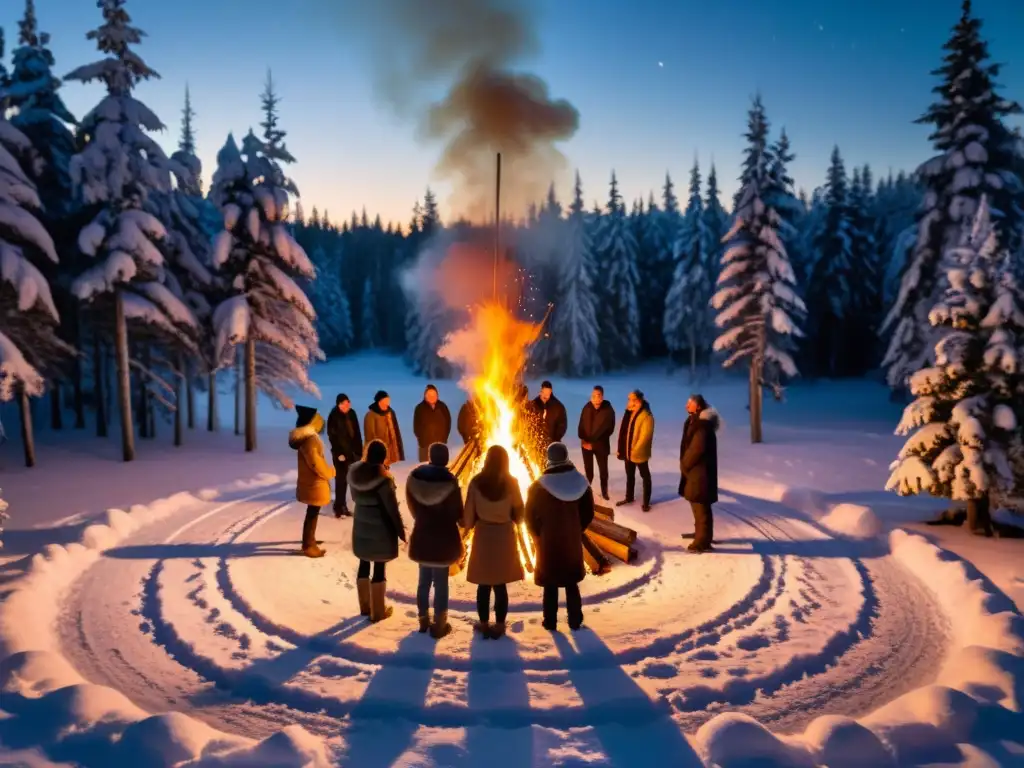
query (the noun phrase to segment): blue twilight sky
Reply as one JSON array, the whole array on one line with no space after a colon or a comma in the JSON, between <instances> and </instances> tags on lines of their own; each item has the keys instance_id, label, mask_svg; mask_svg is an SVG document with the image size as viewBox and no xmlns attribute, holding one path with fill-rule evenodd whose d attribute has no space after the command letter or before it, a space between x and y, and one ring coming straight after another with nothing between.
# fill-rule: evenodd
<instances>
[{"instance_id":1,"label":"blue twilight sky","mask_svg":"<svg viewBox=\"0 0 1024 768\"><path fill-rule=\"evenodd\" d=\"M542 0L539 24L543 53L522 65L547 79L555 96L568 98L581 111L581 130L564 148L571 166L581 170L587 202L606 199L610 170L616 169L626 200L660 190L666 169L672 173L682 198L695 155L704 169L714 159L726 206L735 190L750 95L760 89L775 132L785 125L798 157L792 170L798 186L810 190L822 182L832 146L838 144L848 164L870 162L877 174L914 167L930 155L926 127L911 123L928 105L942 46L960 13L960 0L627 0ZM281 123L298 164L291 169L307 213L314 205L338 220L361 208L404 223L428 183L440 148L416 143L414 127L398 121L373 98L365 53L343 13L322 17L323 0L130 0L127 6L136 24L150 34L138 51L163 79L142 84L137 93L169 125L160 142L172 149L177 140L185 83L191 88L201 158L208 178L216 153L230 130L240 135L260 121L259 96L269 65L282 99ZM100 12L90 0L35 0L41 29L51 33L58 77L98 55L84 33L100 23ZM995 60L1005 64L1001 80L1004 95L1024 102L1024 0L975 0ZM62 92L71 111L82 116L99 98L99 87L69 83ZM10 49L15 45L22 1L4 0L0 14ZM570 178L557 179L561 199L567 198ZM335 0L342 9L353 0ZM443 204L445 187L436 184Z\"/></svg>"}]
</instances>

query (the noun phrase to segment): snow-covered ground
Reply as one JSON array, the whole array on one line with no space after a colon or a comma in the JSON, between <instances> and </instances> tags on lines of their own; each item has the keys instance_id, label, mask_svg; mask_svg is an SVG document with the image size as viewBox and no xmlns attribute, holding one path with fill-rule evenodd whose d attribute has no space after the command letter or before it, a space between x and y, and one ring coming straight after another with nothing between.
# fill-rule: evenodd
<instances>
[{"instance_id":1,"label":"snow-covered ground","mask_svg":"<svg viewBox=\"0 0 1024 768\"><path fill-rule=\"evenodd\" d=\"M619 412L630 388L644 389L656 418L654 511L617 510L617 518L639 530L640 561L583 582L587 632L551 634L540 628L539 593L530 583L511 588L510 635L501 642L482 642L470 633L475 610L473 589L457 577L452 586L453 635L438 643L414 631L415 566L402 558L388 569L395 617L374 627L357 616L349 521L323 516L318 532L329 554L317 562L296 556L303 509L293 500L294 453L284 444L292 413L262 410L259 452L246 455L230 428L231 397L223 397L224 434L187 433L185 448L173 449L167 427L155 441L140 441L136 463L120 464L116 440L41 432L38 468L21 469L17 442L0 447L0 485L11 506L0 575L0 737L12 764L274 766L771 765L1024 765L1024 624L1024 541L975 539L958 528L926 528L917 523L943 507L933 500L903 500L880 491L900 441L890 434L900 411L872 381L793 386L786 405L767 404L766 444L749 445L743 381L716 378L701 389L726 419L720 443L722 501L717 507L715 555L691 556L679 534L692 529L687 506L676 497L678 445L689 383L654 367L600 379ZM424 384L393 358L363 356L325 364L314 371L326 410L341 390L362 410L379 387L389 391L407 433ZM570 435L593 382L553 380L570 413ZM455 411L463 399L453 384L441 383L441 395ZM622 494L621 464L612 470L612 493ZM400 484L411 466L398 467Z\"/></svg>"}]
</instances>

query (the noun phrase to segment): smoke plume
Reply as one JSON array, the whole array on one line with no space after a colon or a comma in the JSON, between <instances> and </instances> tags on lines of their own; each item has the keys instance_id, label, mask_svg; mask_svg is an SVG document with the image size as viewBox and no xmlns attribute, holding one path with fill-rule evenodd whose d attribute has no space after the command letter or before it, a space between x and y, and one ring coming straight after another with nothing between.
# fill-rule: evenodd
<instances>
[{"instance_id":1,"label":"smoke plume","mask_svg":"<svg viewBox=\"0 0 1024 768\"><path fill-rule=\"evenodd\" d=\"M371 46L377 94L401 116L416 121L420 138L445 146L436 167L437 175L452 184L454 213L480 223L492 218L496 152L503 153L502 206L520 214L528 203L541 200L548 184L565 169L565 158L555 145L572 137L580 124L578 110L566 100L552 98L547 85L539 76L514 70L517 61L539 51L535 19L527 0L373 0L361 9L356 28Z\"/></svg>"}]
</instances>

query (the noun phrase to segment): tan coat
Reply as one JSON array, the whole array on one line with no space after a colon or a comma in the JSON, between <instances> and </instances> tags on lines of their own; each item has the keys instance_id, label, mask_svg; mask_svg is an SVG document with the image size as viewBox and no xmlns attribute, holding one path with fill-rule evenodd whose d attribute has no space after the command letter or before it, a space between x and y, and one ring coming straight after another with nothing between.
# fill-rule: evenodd
<instances>
[{"instance_id":1,"label":"tan coat","mask_svg":"<svg viewBox=\"0 0 1024 768\"><path fill-rule=\"evenodd\" d=\"M470 551L467 572L467 581L472 584L492 586L511 583L524 580L525 574L519 557L517 527L524 518L524 505L518 483L511 481L506 495L500 501L491 501L481 493L474 478L469 485L464 509L463 527L474 530Z\"/></svg>"},{"instance_id":2,"label":"tan coat","mask_svg":"<svg viewBox=\"0 0 1024 768\"><path fill-rule=\"evenodd\" d=\"M329 481L335 477L335 471L332 465L328 464L324 456L324 446L319 434L325 424L321 415L317 414L309 424L293 429L289 434L289 446L298 451L296 497L299 502L312 506L327 506L331 501L331 490Z\"/></svg>"},{"instance_id":3,"label":"tan coat","mask_svg":"<svg viewBox=\"0 0 1024 768\"><path fill-rule=\"evenodd\" d=\"M646 402L637 411L625 413L620 427L618 459L638 464L651 460L655 424L655 420ZM624 446L626 450L626 455L622 455Z\"/></svg>"}]
</instances>

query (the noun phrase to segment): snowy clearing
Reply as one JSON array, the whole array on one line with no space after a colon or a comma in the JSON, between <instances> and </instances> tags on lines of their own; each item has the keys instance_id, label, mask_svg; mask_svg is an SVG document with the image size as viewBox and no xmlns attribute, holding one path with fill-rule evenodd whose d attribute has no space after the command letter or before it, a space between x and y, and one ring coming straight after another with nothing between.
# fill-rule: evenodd
<instances>
[{"instance_id":1,"label":"snowy clearing","mask_svg":"<svg viewBox=\"0 0 1024 768\"><path fill-rule=\"evenodd\" d=\"M726 419L721 445L723 499L716 508L716 554L695 556L678 534L693 529L685 503L673 496L683 402L689 387L655 369L602 378L617 408L629 387L639 382L657 417L652 513L617 509L617 518L639 530L640 560L582 584L588 631L553 635L541 629L539 593L530 583L511 587L510 637L487 643L472 636L472 590L461 578L451 580L454 633L439 643L415 632L415 566L403 557L388 569L395 617L375 626L357 617L349 521L324 516L317 531L329 553L321 561L296 556L302 510L293 500L292 453L281 449L291 414L263 411L260 455L244 458L256 472L274 473L201 491L212 470L200 466L187 446L173 464L159 448L162 471L154 486L185 491L137 507L156 466L141 462L121 468L126 485L108 489L62 457L63 470L82 476L87 498L118 501L124 511L92 509L82 499L55 510L68 488L45 491L37 512L22 481L44 488L49 465L4 478L15 525L7 531L21 555L45 537L56 543L20 566L0 607L1 742L9 748L82 765L1010 765L1022 758L1024 629L1018 607L992 584L1020 580L1021 541L971 539L958 529L926 529L956 546L984 547L988 577L915 533L887 531L895 520L924 518L936 507L879 493L898 440L884 432L894 411L883 389L870 383L822 384L791 389L790 403L768 409L767 445L747 443L742 381L718 380L702 388ZM405 423L424 383L387 358L353 358L314 369L315 379L329 402L336 390L368 403L370 394L384 380ZM554 381L572 425L591 383ZM197 461L210 464L212 445L233 450L224 471L242 475L241 442L216 436ZM95 457L81 462L95 472L124 466ZM621 467L612 467L612 494L622 491ZM453 385L441 386L449 405L459 405Z\"/></svg>"}]
</instances>

